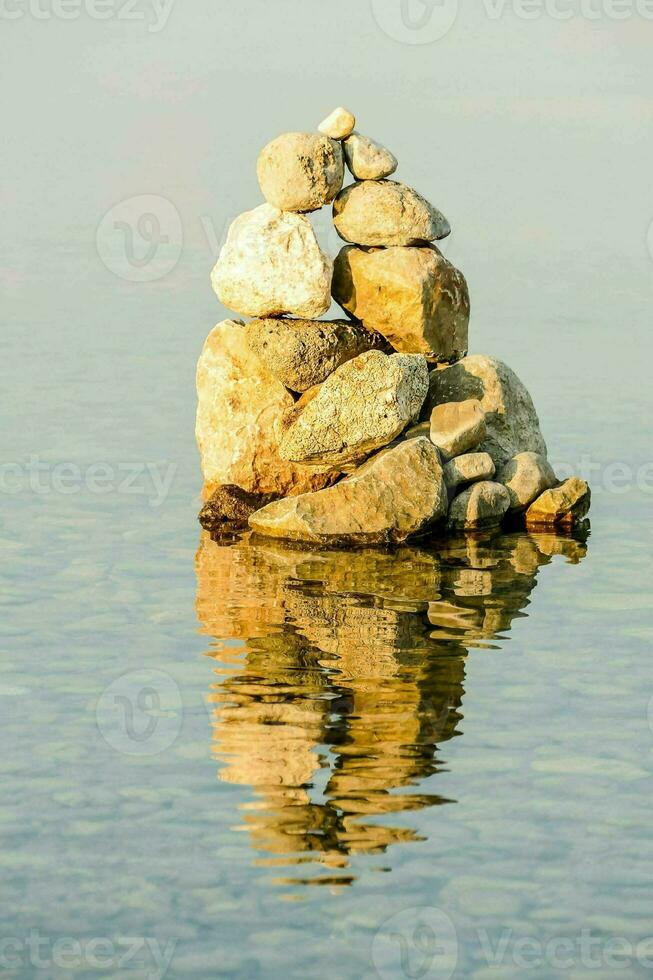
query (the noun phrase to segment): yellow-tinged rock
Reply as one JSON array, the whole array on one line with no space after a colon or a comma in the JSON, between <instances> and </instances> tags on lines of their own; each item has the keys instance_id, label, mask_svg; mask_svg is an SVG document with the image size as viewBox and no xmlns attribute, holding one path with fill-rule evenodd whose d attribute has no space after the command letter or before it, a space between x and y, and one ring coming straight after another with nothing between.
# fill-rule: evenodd
<instances>
[{"instance_id":1,"label":"yellow-tinged rock","mask_svg":"<svg viewBox=\"0 0 653 980\"><path fill-rule=\"evenodd\" d=\"M395 247L368 250L346 245L335 260L332 290L334 299L350 314L363 322L366 328L380 332L396 350L405 353L421 353L431 362L452 362L464 356L467 350L470 303L467 284L461 272L448 262L436 247Z\"/></svg>"},{"instance_id":2,"label":"yellow-tinged rock","mask_svg":"<svg viewBox=\"0 0 653 980\"><path fill-rule=\"evenodd\" d=\"M531 505L526 512L526 521L527 527L546 527L557 526L567 528L572 527L586 515L589 509L591 500L591 492L588 484L583 480L573 476L559 486L547 490L538 497Z\"/></svg>"}]
</instances>

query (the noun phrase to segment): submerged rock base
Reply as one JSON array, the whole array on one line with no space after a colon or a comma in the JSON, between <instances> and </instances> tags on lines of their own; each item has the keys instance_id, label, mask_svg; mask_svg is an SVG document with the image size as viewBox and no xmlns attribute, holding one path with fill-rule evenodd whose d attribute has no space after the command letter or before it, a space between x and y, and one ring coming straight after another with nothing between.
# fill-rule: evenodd
<instances>
[{"instance_id":1,"label":"submerged rock base","mask_svg":"<svg viewBox=\"0 0 653 980\"><path fill-rule=\"evenodd\" d=\"M355 129L355 116L341 106L326 117L315 133L285 133L268 143L259 157L257 172L265 203L235 219L211 277L218 299L251 321L225 320L210 333L198 364L197 436L205 484L201 524L213 534L233 533L249 527L259 534L300 542L341 546L400 543L412 538L497 527L505 520L525 522L530 529L571 528L588 514L590 487L578 477L559 482L549 462L535 407L525 386L507 365L487 355L467 355L470 302L466 280L433 243L450 235L450 224L442 213L413 188L388 178L399 167L395 155ZM317 210L332 204L335 229L346 244L334 261L322 251L306 213ZM334 297L349 319L321 321ZM345 164L355 181L343 190Z\"/></svg>"}]
</instances>

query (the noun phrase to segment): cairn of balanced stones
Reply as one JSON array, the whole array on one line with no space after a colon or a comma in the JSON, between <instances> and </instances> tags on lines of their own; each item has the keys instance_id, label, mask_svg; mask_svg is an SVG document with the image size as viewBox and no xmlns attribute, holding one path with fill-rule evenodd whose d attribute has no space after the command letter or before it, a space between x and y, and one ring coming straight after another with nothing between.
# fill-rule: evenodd
<instances>
[{"instance_id":1,"label":"cairn of balanced stones","mask_svg":"<svg viewBox=\"0 0 653 980\"><path fill-rule=\"evenodd\" d=\"M243 319L225 319L210 332L200 356L197 373L198 406L196 431L204 479L203 526L215 534L251 528L255 533L293 540L341 545L399 542L428 534L489 528L517 518L530 527L572 527L587 514L591 494L584 480L556 480L531 396L511 368L489 356L468 353L469 295L466 280L435 244L451 233L447 218L412 187L391 178L399 165L396 156L379 143L355 130L356 119L346 108L337 108L312 133L288 132L272 140L260 153L256 171L264 202L234 220L211 277L218 299ZM321 248L307 214L331 205L334 225L344 245L334 262ZM334 298L347 318L323 320ZM354 181L343 188L346 168Z\"/></svg>"}]
</instances>

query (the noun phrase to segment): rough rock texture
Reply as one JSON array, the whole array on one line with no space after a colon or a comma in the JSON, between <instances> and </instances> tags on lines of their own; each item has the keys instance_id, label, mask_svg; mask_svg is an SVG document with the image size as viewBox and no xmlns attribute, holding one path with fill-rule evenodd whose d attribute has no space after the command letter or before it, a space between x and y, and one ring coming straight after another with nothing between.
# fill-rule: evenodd
<instances>
[{"instance_id":1,"label":"rough rock texture","mask_svg":"<svg viewBox=\"0 0 653 980\"><path fill-rule=\"evenodd\" d=\"M350 136L354 129L356 120L354 115L350 111L343 107L338 107L321 122L318 127L319 132L335 140L342 140Z\"/></svg>"},{"instance_id":2,"label":"rough rock texture","mask_svg":"<svg viewBox=\"0 0 653 980\"><path fill-rule=\"evenodd\" d=\"M333 201L342 186L344 175L344 160L341 144L327 136L308 133L285 133L268 143L260 153L257 164L258 181L264 196L271 205L284 211L307 212L314 211Z\"/></svg>"},{"instance_id":3,"label":"rough rock texture","mask_svg":"<svg viewBox=\"0 0 653 980\"><path fill-rule=\"evenodd\" d=\"M484 452L475 452L461 455L449 461L444 467L445 481L449 490L453 490L465 484L483 480L491 480L495 474L495 465L489 454Z\"/></svg>"},{"instance_id":4,"label":"rough rock texture","mask_svg":"<svg viewBox=\"0 0 653 980\"><path fill-rule=\"evenodd\" d=\"M555 486L558 481L550 464L544 456L533 452L523 452L518 454L501 468L497 476L497 481L507 487L511 499L510 512L522 511L546 490Z\"/></svg>"},{"instance_id":5,"label":"rough rock texture","mask_svg":"<svg viewBox=\"0 0 653 980\"><path fill-rule=\"evenodd\" d=\"M332 478L284 460L278 454L278 437L282 415L294 404L292 396L248 349L244 324L228 319L217 325L208 336L197 365L197 385L198 399L196 434L205 482L205 498L211 495L221 484L235 484L247 491L281 496L319 489L332 482Z\"/></svg>"},{"instance_id":6,"label":"rough rock texture","mask_svg":"<svg viewBox=\"0 0 653 980\"><path fill-rule=\"evenodd\" d=\"M584 517L589 510L591 498L590 488L586 482L575 476L563 482L560 486L544 491L526 511L526 521L527 527L543 527L558 526L566 528L570 528Z\"/></svg>"},{"instance_id":7,"label":"rough rock texture","mask_svg":"<svg viewBox=\"0 0 653 980\"><path fill-rule=\"evenodd\" d=\"M380 180L394 173L398 165L398 161L392 153L380 144L358 133L352 133L343 144L345 159L348 168L356 180Z\"/></svg>"},{"instance_id":8,"label":"rough rock texture","mask_svg":"<svg viewBox=\"0 0 653 980\"><path fill-rule=\"evenodd\" d=\"M428 387L428 367L422 356L395 354L389 356L375 350L364 353L340 366L315 393L310 391L299 414L291 413L291 421L282 437L279 450L284 459L338 468L342 465L365 457L376 449L387 445L401 433L406 426L418 416Z\"/></svg>"},{"instance_id":9,"label":"rough rock texture","mask_svg":"<svg viewBox=\"0 0 653 980\"><path fill-rule=\"evenodd\" d=\"M334 223L340 237L348 242L368 246L405 246L437 240L447 237L451 230L447 219L418 193L406 185L390 180L365 180L346 187L336 197L333 207Z\"/></svg>"},{"instance_id":10,"label":"rough rock texture","mask_svg":"<svg viewBox=\"0 0 653 980\"><path fill-rule=\"evenodd\" d=\"M419 438L406 441L380 453L362 466L352 475L327 490L273 502L250 517L250 526L258 533L296 540L338 544L400 542L420 533L445 517L447 508L447 492L437 451L427 439Z\"/></svg>"},{"instance_id":11,"label":"rough rock texture","mask_svg":"<svg viewBox=\"0 0 653 980\"><path fill-rule=\"evenodd\" d=\"M486 436L485 416L479 401L474 398L461 402L448 402L435 407L432 412L430 422L430 439L439 449L445 459L451 459L477 447Z\"/></svg>"},{"instance_id":12,"label":"rough rock texture","mask_svg":"<svg viewBox=\"0 0 653 980\"><path fill-rule=\"evenodd\" d=\"M385 348L388 344L381 335L367 330L363 325L344 320L326 321L269 318L251 321L246 327L247 340L251 349L284 385L294 391L301 392L321 383L342 364L367 350Z\"/></svg>"},{"instance_id":13,"label":"rough rock texture","mask_svg":"<svg viewBox=\"0 0 653 980\"><path fill-rule=\"evenodd\" d=\"M500 524L508 510L510 505L510 496L506 488L500 484L488 481L483 481L474 484L453 499L450 507L447 523L449 529L475 529L496 526Z\"/></svg>"},{"instance_id":14,"label":"rough rock texture","mask_svg":"<svg viewBox=\"0 0 653 980\"><path fill-rule=\"evenodd\" d=\"M332 262L321 250L309 219L301 215L284 213L267 203L239 216L231 225L226 242L212 273L212 286L223 305L241 314L258 317L290 315L315 319L327 311L330 305Z\"/></svg>"},{"instance_id":15,"label":"rough rock texture","mask_svg":"<svg viewBox=\"0 0 653 980\"><path fill-rule=\"evenodd\" d=\"M429 393L423 412L424 417L428 417L435 406L447 402L477 398L486 415L487 437L479 448L490 453L498 469L519 452L530 451L546 456L546 445L540 431L538 418L531 397L523 384L511 369L501 361L484 355L471 355L448 367L444 367L431 372Z\"/></svg>"},{"instance_id":16,"label":"rough rock texture","mask_svg":"<svg viewBox=\"0 0 653 980\"><path fill-rule=\"evenodd\" d=\"M213 533L236 531L247 527L249 516L269 502L269 495L251 493L235 485L224 485L217 488L204 505L199 514L199 522L207 530Z\"/></svg>"},{"instance_id":17,"label":"rough rock texture","mask_svg":"<svg viewBox=\"0 0 653 980\"><path fill-rule=\"evenodd\" d=\"M469 294L464 276L444 258L436 247L389 248L368 251L346 245L335 260L333 283L333 295L336 302L370 329L382 333L396 350L407 353L421 353L431 362L450 362L464 356L467 350L470 309Z\"/></svg>"}]
</instances>

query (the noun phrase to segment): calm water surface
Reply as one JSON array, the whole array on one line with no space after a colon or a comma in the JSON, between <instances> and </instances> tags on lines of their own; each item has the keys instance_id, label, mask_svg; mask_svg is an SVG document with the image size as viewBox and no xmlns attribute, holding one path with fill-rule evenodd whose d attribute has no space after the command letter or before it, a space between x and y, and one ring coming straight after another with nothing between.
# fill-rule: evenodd
<instances>
[{"instance_id":1,"label":"calm water surface","mask_svg":"<svg viewBox=\"0 0 653 980\"><path fill-rule=\"evenodd\" d=\"M627 269L629 287L600 302L602 266L514 267L533 283L532 298L500 323L478 320L475 347L507 358L532 389L554 461L579 465L583 452L596 464L591 525L572 538L514 532L389 550L308 551L244 537L225 546L200 535L196 519L199 476L193 440L194 364L204 335L218 316L204 279L209 257L189 255L171 281L146 285L122 283L101 268L90 244L60 249L42 269L44 288L33 291L28 268L48 250L39 242L12 276L9 328L2 338L5 460L2 525L2 768L0 936L13 941L3 963L7 977L126 976L211 977L602 977L651 975L653 923L651 819L651 483L643 478L651 447L632 419L651 417L646 359L631 356L648 343L649 267ZM475 278L486 302L495 287L478 259ZM629 469L618 486L605 469L617 460ZM567 283L584 272L584 295L570 297ZM548 283L549 301L543 314L535 280ZM614 345L616 325L628 326L628 345ZM54 944L70 936L83 952L64 950ZM549 340L532 344L524 324ZM29 932L43 940L35 955ZM126 937L141 937L136 953Z\"/></svg>"}]
</instances>

